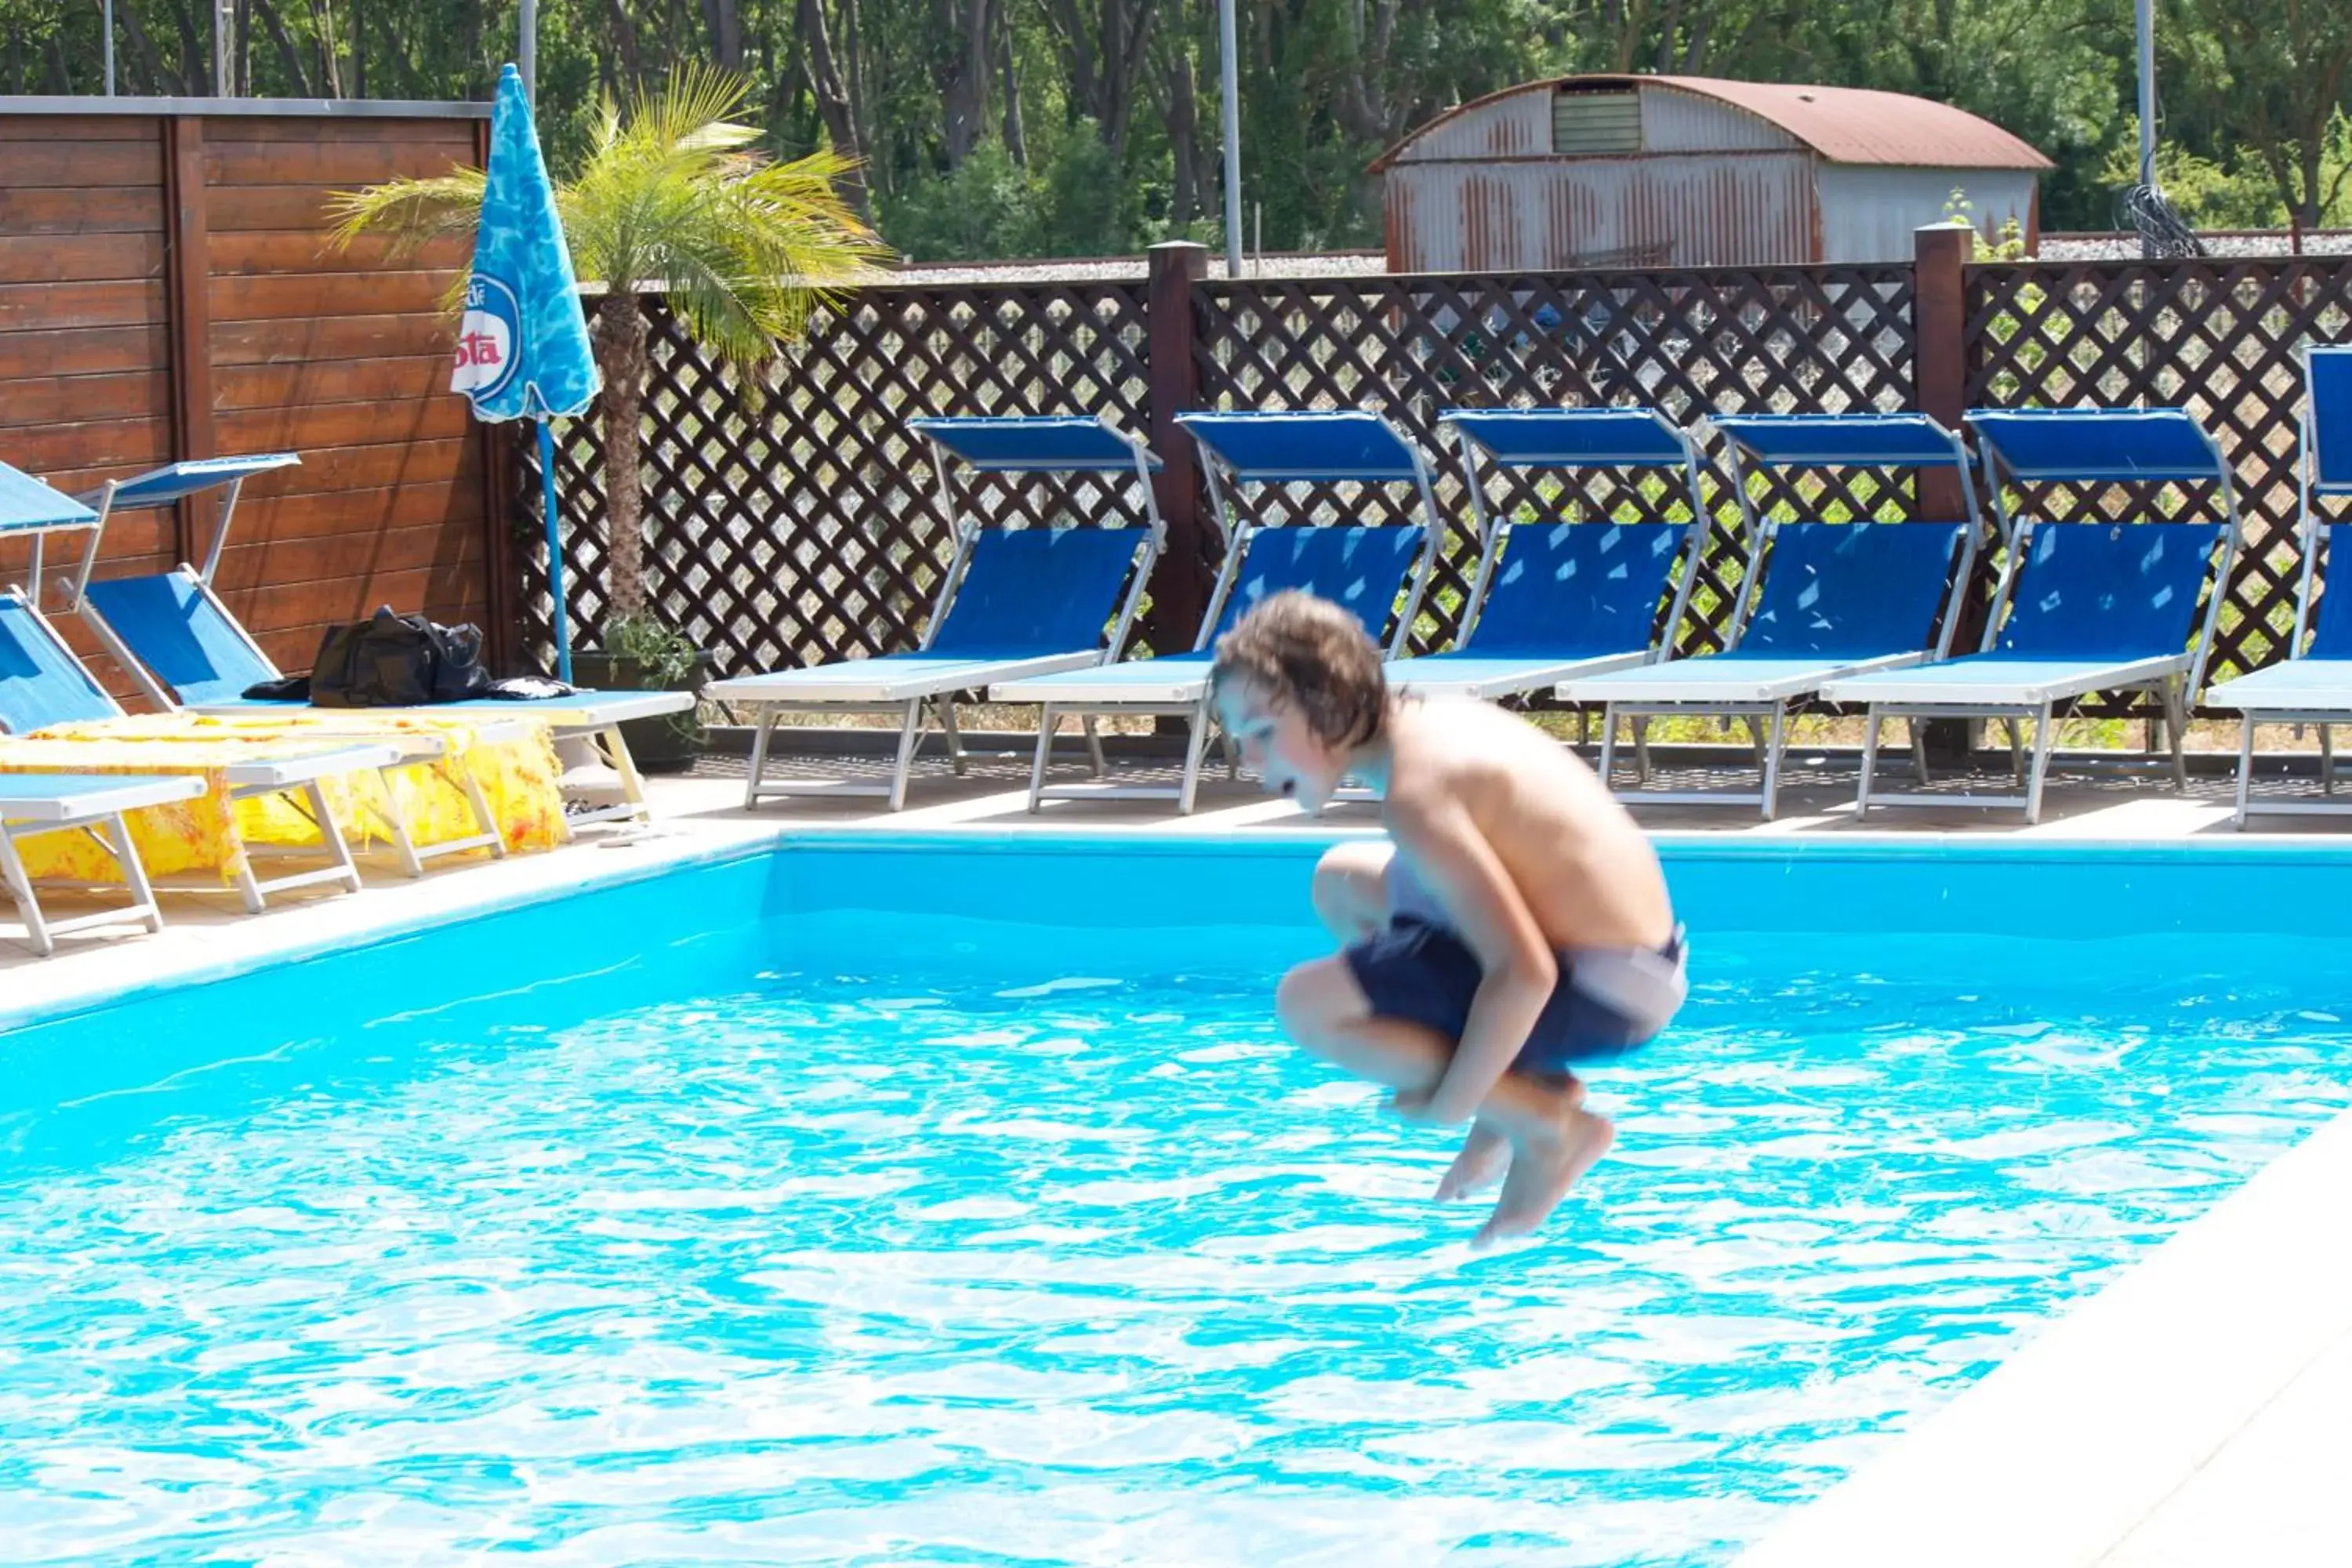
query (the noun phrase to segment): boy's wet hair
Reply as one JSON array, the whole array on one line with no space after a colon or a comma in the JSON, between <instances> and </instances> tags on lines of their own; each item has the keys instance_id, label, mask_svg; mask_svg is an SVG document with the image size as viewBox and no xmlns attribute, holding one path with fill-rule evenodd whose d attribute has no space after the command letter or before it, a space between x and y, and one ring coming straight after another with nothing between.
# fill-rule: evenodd
<instances>
[{"instance_id":1,"label":"boy's wet hair","mask_svg":"<svg viewBox=\"0 0 2352 1568\"><path fill-rule=\"evenodd\" d=\"M1328 600L1302 591L1286 589L1259 603L1216 641L1212 673L1213 690L1238 678L1256 688L1271 704L1297 709L1318 741L1337 747L1354 747L1378 736L1387 711L1387 689L1381 652L1354 614Z\"/></svg>"}]
</instances>

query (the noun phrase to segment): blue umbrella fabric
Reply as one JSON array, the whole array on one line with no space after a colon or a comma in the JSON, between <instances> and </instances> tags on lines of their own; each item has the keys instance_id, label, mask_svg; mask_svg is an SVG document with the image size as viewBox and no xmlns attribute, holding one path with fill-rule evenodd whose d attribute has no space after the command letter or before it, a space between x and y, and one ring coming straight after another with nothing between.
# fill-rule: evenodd
<instances>
[{"instance_id":1,"label":"blue umbrella fabric","mask_svg":"<svg viewBox=\"0 0 2352 1568\"><path fill-rule=\"evenodd\" d=\"M537 422L560 679L571 679L571 653L550 420L583 413L602 386L571 260L520 74L511 63L501 70L493 113L491 144L476 247L450 389L470 397L477 416L488 422L527 417Z\"/></svg>"}]
</instances>

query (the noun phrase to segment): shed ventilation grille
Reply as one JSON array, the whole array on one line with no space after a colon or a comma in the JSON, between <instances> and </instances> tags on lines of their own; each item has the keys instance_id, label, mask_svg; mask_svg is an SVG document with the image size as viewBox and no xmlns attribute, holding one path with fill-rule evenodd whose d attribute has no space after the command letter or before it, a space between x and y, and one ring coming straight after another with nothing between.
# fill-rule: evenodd
<instances>
[{"instance_id":1,"label":"shed ventilation grille","mask_svg":"<svg viewBox=\"0 0 2352 1568\"><path fill-rule=\"evenodd\" d=\"M1635 91L1561 91L1553 96L1553 149L1556 153L1572 155L1636 153L1642 150L1641 120L1638 95Z\"/></svg>"}]
</instances>

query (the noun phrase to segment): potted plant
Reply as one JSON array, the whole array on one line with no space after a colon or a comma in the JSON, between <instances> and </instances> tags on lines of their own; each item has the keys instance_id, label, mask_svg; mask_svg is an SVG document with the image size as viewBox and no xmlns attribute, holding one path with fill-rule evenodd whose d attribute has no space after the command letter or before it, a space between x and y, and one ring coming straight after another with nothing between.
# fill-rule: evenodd
<instances>
[{"instance_id":1,"label":"potted plant","mask_svg":"<svg viewBox=\"0 0 2352 1568\"><path fill-rule=\"evenodd\" d=\"M740 368L739 385L751 398L781 345L800 339L815 310L833 302L887 253L836 188L854 163L829 150L779 163L756 150L760 132L733 119L748 102L749 83L704 66L676 68L658 92L639 89L624 104L604 99L586 155L570 177L556 179L556 200L578 277L602 283L590 332L604 387L595 409L603 441L607 525L607 611L594 652L575 657L575 674L596 684L644 689L697 689L711 660L663 617L647 591L641 445L648 353L647 296L661 294L685 331L712 358ZM459 169L438 178L399 179L336 196L331 206L340 242L381 233L411 248L445 235L471 234L478 221L485 175ZM698 721L668 727L689 764L702 735ZM462 279L450 304L462 302Z\"/></svg>"},{"instance_id":2,"label":"potted plant","mask_svg":"<svg viewBox=\"0 0 2352 1568\"><path fill-rule=\"evenodd\" d=\"M577 651L573 658L575 678L586 687L607 689L699 691L713 662L712 656L655 615L646 614L628 618L614 617L604 622L599 648ZM642 772L659 773L689 771L703 749L707 732L697 709L677 713L624 721L620 727L633 760Z\"/></svg>"}]
</instances>

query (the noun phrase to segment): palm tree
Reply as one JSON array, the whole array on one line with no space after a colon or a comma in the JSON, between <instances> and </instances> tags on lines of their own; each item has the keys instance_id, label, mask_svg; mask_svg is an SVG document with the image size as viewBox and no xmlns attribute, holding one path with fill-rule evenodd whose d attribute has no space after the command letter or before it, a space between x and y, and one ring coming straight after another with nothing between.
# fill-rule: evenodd
<instances>
[{"instance_id":1,"label":"palm tree","mask_svg":"<svg viewBox=\"0 0 2352 1568\"><path fill-rule=\"evenodd\" d=\"M644 297L661 293L689 335L714 358L741 369L749 394L781 344L799 339L812 317L888 254L835 188L854 162L829 150L779 163L753 150L759 131L733 120L748 101L747 82L707 67L674 68L659 92L637 89L625 104L604 99L590 151L574 176L556 184L556 201L578 277L603 284L591 334L604 388L601 400L609 549L605 637L647 616L640 440L649 340ZM444 236L473 234L486 183L483 172L459 170L441 177L396 180L332 197L329 210L340 245L369 233L387 234L410 249Z\"/></svg>"}]
</instances>

